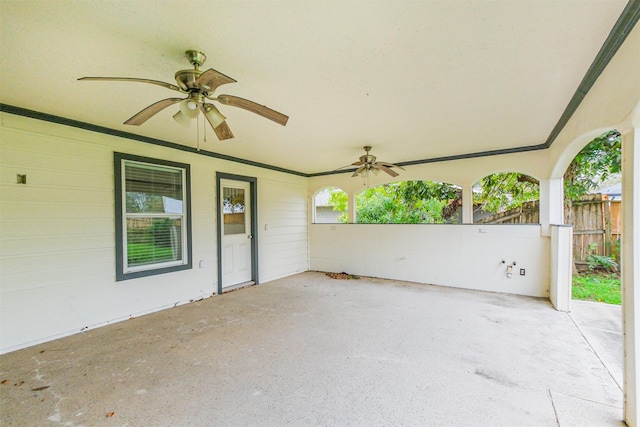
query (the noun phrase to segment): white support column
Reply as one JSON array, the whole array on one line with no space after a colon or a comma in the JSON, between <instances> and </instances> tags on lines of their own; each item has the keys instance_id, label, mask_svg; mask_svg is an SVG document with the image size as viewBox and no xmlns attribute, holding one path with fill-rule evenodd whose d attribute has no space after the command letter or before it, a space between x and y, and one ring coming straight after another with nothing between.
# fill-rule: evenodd
<instances>
[{"instance_id":1,"label":"white support column","mask_svg":"<svg viewBox=\"0 0 640 427\"><path fill-rule=\"evenodd\" d=\"M315 195L312 193L308 193L308 212L310 212L309 219L309 224L312 224L316 222L316 214L315 199Z\"/></svg>"},{"instance_id":2,"label":"white support column","mask_svg":"<svg viewBox=\"0 0 640 427\"><path fill-rule=\"evenodd\" d=\"M349 193L348 196L348 223L353 224L351 223L356 223L356 194L354 193Z\"/></svg>"},{"instance_id":3,"label":"white support column","mask_svg":"<svg viewBox=\"0 0 640 427\"><path fill-rule=\"evenodd\" d=\"M622 148L622 240L621 257L623 306L624 364L624 419L628 426L633 427L638 426L640 419L638 404L638 388L640 384L640 353L637 346L640 341L640 312L636 311L640 303L640 128L636 128L623 135Z\"/></svg>"},{"instance_id":4,"label":"white support column","mask_svg":"<svg viewBox=\"0 0 640 427\"><path fill-rule=\"evenodd\" d=\"M542 236L551 236L550 224L560 225L564 223L564 201L563 178L554 178L552 179L540 180L540 196L539 211Z\"/></svg>"},{"instance_id":5,"label":"white support column","mask_svg":"<svg viewBox=\"0 0 640 427\"><path fill-rule=\"evenodd\" d=\"M550 247L551 245L550 264L551 268L550 275L550 281L549 298L551 302L558 311L570 312L572 281L573 253L573 230L571 225L551 225Z\"/></svg>"},{"instance_id":6,"label":"white support column","mask_svg":"<svg viewBox=\"0 0 640 427\"><path fill-rule=\"evenodd\" d=\"M466 185L462 187L462 224L473 224L473 185Z\"/></svg>"}]
</instances>

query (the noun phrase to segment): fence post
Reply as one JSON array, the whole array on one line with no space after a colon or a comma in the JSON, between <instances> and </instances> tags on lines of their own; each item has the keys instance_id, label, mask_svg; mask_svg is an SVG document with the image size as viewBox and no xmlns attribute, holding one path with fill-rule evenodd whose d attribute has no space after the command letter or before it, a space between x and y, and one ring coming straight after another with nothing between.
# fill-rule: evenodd
<instances>
[{"instance_id":1,"label":"fence post","mask_svg":"<svg viewBox=\"0 0 640 427\"><path fill-rule=\"evenodd\" d=\"M612 247L611 247L613 243L611 229L610 201L607 196L603 196L603 205L604 229L605 233L604 240L604 255L608 256L612 256Z\"/></svg>"}]
</instances>

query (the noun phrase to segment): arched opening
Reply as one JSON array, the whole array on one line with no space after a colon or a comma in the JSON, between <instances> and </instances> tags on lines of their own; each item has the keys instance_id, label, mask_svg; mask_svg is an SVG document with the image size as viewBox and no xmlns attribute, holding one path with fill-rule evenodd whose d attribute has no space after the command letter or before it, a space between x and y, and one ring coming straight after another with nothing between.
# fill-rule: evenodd
<instances>
[{"instance_id":1,"label":"arched opening","mask_svg":"<svg viewBox=\"0 0 640 427\"><path fill-rule=\"evenodd\" d=\"M516 172L496 173L486 176L478 181L473 185L473 199L474 203L473 222L489 224L538 224L540 220L539 209L540 185L537 179L528 175Z\"/></svg>"},{"instance_id":2,"label":"arched opening","mask_svg":"<svg viewBox=\"0 0 640 427\"><path fill-rule=\"evenodd\" d=\"M615 128L602 133L582 147L569 164L564 173L564 222L573 226L573 262L574 260L572 295L574 299L588 300L613 304L621 304L620 276L618 271L622 222L621 215L623 195L621 181L621 135Z\"/></svg>"},{"instance_id":3,"label":"arched opening","mask_svg":"<svg viewBox=\"0 0 640 427\"><path fill-rule=\"evenodd\" d=\"M461 223L462 193L461 187L453 184L431 181L402 181L370 187L357 194L356 199L356 222L374 224L443 224L447 223L454 224Z\"/></svg>"},{"instance_id":4,"label":"arched opening","mask_svg":"<svg viewBox=\"0 0 640 427\"><path fill-rule=\"evenodd\" d=\"M313 223L344 223L348 222L348 194L339 188L333 187L327 187L317 192L313 198Z\"/></svg>"}]
</instances>

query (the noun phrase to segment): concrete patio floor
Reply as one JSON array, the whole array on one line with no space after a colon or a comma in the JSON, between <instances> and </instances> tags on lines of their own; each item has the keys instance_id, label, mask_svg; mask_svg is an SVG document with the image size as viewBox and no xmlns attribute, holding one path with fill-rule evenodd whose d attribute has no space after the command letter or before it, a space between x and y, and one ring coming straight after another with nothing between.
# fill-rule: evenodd
<instances>
[{"instance_id":1,"label":"concrete patio floor","mask_svg":"<svg viewBox=\"0 0 640 427\"><path fill-rule=\"evenodd\" d=\"M547 300L375 279L334 280L321 273L309 272L100 328L0 356L0 426L284 426L396 426L622 426L622 392L586 338L589 319L575 320L568 314L555 311Z\"/></svg>"}]
</instances>

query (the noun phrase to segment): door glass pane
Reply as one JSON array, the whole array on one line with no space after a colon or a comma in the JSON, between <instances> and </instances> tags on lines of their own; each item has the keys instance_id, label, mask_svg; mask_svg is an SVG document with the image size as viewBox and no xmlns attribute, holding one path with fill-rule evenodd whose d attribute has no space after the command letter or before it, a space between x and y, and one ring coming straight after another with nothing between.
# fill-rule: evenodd
<instances>
[{"instance_id":1,"label":"door glass pane","mask_svg":"<svg viewBox=\"0 0 640 427\"><path fill-rule=\"evenodd\" d=\"M245 190L236 188L225 188L223 190L223 204L224 226L224 235L241 234L245 233Z\"/></svg>"}]
</instances>

